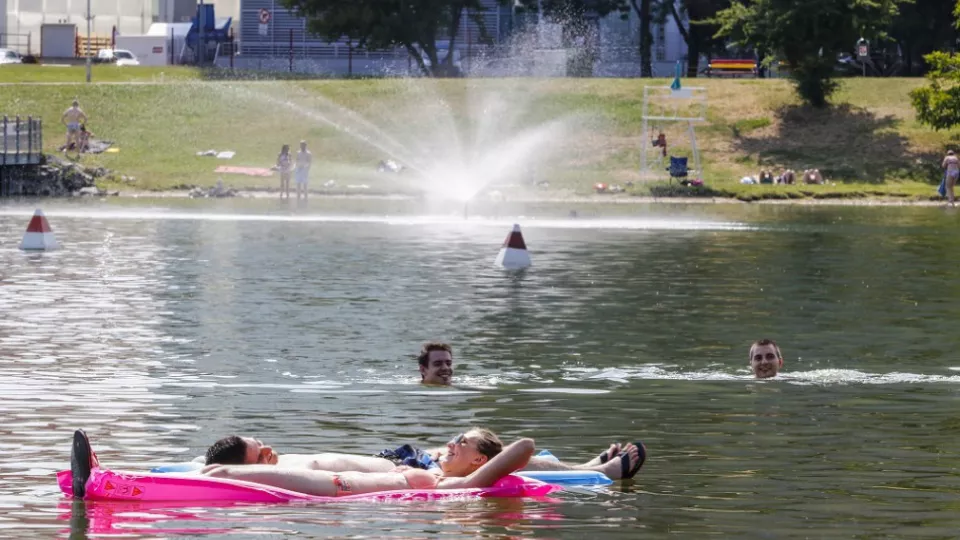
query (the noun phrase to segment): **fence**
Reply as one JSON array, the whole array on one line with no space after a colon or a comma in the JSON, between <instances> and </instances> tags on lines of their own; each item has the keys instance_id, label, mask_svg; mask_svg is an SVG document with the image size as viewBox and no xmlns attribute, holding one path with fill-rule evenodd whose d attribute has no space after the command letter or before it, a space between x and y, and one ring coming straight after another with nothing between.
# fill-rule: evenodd
<instances>
[{"instance_id":1,"label":"fence","mask_svg":"<svg viewBox=\"0 0 960 540\"><path fill-rule=\"evenodd\" d=\"M419 74L420 68L405 49L369 50L351 45L345 42L321 43L288 39L287 41L245 43L239 47L241 55L234 57L221 51L216 60L218 66L248 69L341 75ZM602 46L593 48L588 55L583 48L540 47L469 44L457 46L459 57L454 60L458 68L469 76L514 76L563 77L569 75L571 67L586 61L586 70L596 77L639 77L641 73L639 48ZM677 60L682 62L686 73L686 57L653 61L653 77L673 77Z\"/></svg>"},{"instance_id":2,"label":"fence","mask_svg":"<svg viewBox=\"0 0 960 540\"><path fill-rule=\"evenodd\" d=\"M11 49L23 55L28 55L32 54L32 45L31 34L28 33L24 34L8 33L0 32L0 48Z\"/></svg>"},{"instance_id":3,"label":"fence","mask_svg":"<svg viewBox=\"0 0 960 540\"><path fill-rule=\"evenodd\" d=\"M0 197L10 195L11 178L15 176L14 170L26 165L36 165L41 162L43 141L42 134L42 120L31 116L24 119L18 116L13 118L3 116L0 125L0 176Z\"/></svg>"}]
</instances>

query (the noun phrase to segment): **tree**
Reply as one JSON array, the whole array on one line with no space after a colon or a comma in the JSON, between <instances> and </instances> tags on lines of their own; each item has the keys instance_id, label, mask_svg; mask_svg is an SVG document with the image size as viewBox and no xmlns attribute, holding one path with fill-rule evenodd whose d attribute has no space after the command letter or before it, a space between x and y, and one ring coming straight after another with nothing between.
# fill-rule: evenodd
<instances>
[{"instance_id":1,"label":"tree","mask_svg":"<svg viewBox=\"0 0 960 540\"><path fill-rule=\"evenodd\" d=\"M900 6L899 13L892 23L889 34L901 47L906 75L922 74L924 69L923 57L937 50L946 50L955 46L957 33L952 14L954 7L950 2L943 0L914 0Z\"/></svg>"},{"instance_id":2,"label":"tree","mask_svg":"<svg viewBox=\"0 0 960 540\"><path fill-rule=\"evenodd\" d=\"M651 51L653 39L651 34L652 12L651 14L652 7L651 3L657 0L637 0L629 0L639 18L640 41L639 45L640 49L641 77L652 78L652 66ZM665 0L667 4L672 0Z\"/></svg>"},{"instance_id":3,"label":"tree","mask_svg":"<svg viewBox=\"0 0 960 540\"><path fill-rule=\"evenodd\" d=\"M930 126L937 130L944 129L949 129L960 124L960 55L941 52L935 52L924 57L930 68L926 76L929 82L929 86L917 88L910 92L912 104L916 111L918 120L922 123Z\"/></svg>"},{"instance_id":4,"label":"tree","mask_svg":"<svg viewBox=\"0 0 960 540\"><path fill-rule=\"evenodd\" d=\"M678 29L687 46L688 53L687 60L687 77L697 77L699 73L699 58L701 54L711 52L724 42L714 36L720 28L714 22L717 13L730 5L729 0L683 0L680 7L689 22L689 27L685 27L683 22L684 18L677 6L677 2L666 0L661 0L675 22Z\"/></svg>"},{"instance_id":5,"label":"tree","mask_svg":"<svg viewBox=\"0 0 960 540\"><path fill-rule=\"evenodd\" d=\"M308 30L331 41L335 41L345 37L360 46L370 49L404 48L425 74L436 76L450 75L454 73L453 58L456 40L462 24L463 13L466 9L469 16L480 28L481 40L490 41L481 15L485 9L479 0L280 0L287 9L295 9L299 15L307 19ZM449 39L450 45L444 58L438 58L437 40L442 37Z\"/></svg>"},{"instance_id":6,"label":"tree","mask_svg":"<svg viewBox=\"0 0 960 540\"><path fill-rule=\"evenodd\" d=\"M529 12L536 12L542 9L544 15L562 26L564 44L569 48L571 43L583 42L586 46L577 51L568 63L568 75L592 76L597 20L612 13L619 13L622 17L626 17L630 8L626 0L517 0L516 5Z\"/></svg>"},{"instance_id":7,"label":"tree","mask_svg":"<svg viewBox=\"0 0 960 540\"><path fill-rule=\"evenodd\" d=\"M860 36L880 36L896 14L900 0L737 0L729 7L718 13L716 21L721 25L717 36L729 37L741 45L774 52L787 61L800 98L816 107L826 107L828 98L837 87L834 70L838 54L852 49Z\"/></svg>"}]
</instances>

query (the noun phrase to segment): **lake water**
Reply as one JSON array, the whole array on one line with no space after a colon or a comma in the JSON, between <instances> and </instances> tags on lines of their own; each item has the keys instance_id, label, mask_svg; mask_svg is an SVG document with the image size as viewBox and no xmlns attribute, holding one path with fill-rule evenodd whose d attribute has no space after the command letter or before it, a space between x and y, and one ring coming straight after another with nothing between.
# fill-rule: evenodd
<instances>
[{"instance_id":1,"label":"lake water","mask_svg":"<svg viewBox=\"0 0 960 540\"><path fill-rule=\"evenodd\" d=\"M16 249L34 206L0 207L0 537L45 538L123 534L127 537L367 537L630 538L731 536L757 538L947 538L957 536L960 364L957 212L940 208L815 207L730 205L550 205L478 210L465 221L459 209L429 208L404 200L317 199L305 206L272 200L44 202L44 208L63 249L41 255ZM68 466L71 432L85 427L104 465L128 470L191 459L218 437L235 432L259 436L282 452L342 451L369 454L404 443L441 444L470 425L487 425L506 439L529 436L567 461L587 461L615 440L643 440L651 455L636 480L593 489L571 489L545 500L488 500L392 504L349 503L185 508L73 503L59 496L53 473ZM455 345L456 388L421 388L414 356L426 339L443 339ZM754 381L746 368L749 343L763 336L778 340L786 357L785 373L775 381ZM499 247L514 221L521 223L535 266L520 275L491 267Z\"/></svg>"}]
</instances>

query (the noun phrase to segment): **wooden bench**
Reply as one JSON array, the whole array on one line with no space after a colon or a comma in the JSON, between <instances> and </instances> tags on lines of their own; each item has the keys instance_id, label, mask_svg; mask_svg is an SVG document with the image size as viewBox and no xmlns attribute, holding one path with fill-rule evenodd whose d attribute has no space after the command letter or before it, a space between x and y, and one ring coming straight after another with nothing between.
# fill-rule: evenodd
<instances>
[{"instance_id":1,"label":"wooden bench","mask_svg":"<svg viewBox=\"0 0 960 540\"><path fill-rule=\"evenodd\" d=\"M708 77L719 76L757 76L757 63L749 59L715 59L710 61L707 68L706 73Z\"/></svg>"}]
</instances>

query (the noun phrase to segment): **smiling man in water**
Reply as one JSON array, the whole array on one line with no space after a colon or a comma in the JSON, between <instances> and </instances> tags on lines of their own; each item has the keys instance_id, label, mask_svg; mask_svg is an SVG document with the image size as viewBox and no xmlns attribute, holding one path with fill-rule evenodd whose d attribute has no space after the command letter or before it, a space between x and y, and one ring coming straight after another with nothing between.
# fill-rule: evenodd
<instances>
[{"instance_id":1,"label":"smiling man in water","mask_svg":"<svg viewBox=\"0 0 960 540\"><path fill-rule=\"evenodd\" d=\"M780 350L774 340L762 339L753 343L749 352L749 360L750 366L756 378L771 378L776 376L783 367L783 358Z\"/></svg>"},{"instance_id":2,"label":"smiling man in water","mask_svg":"<svg viewBox=\"0 0 960 540\"><path fill-rule=\"evenodd\" d=\"M420 374L422 378L422 384L448 386L451 384L453 373L453 365L452 348L449 344L440 342L429 342L424 344L418 357Z\"/></svg>"}]
</instances>

